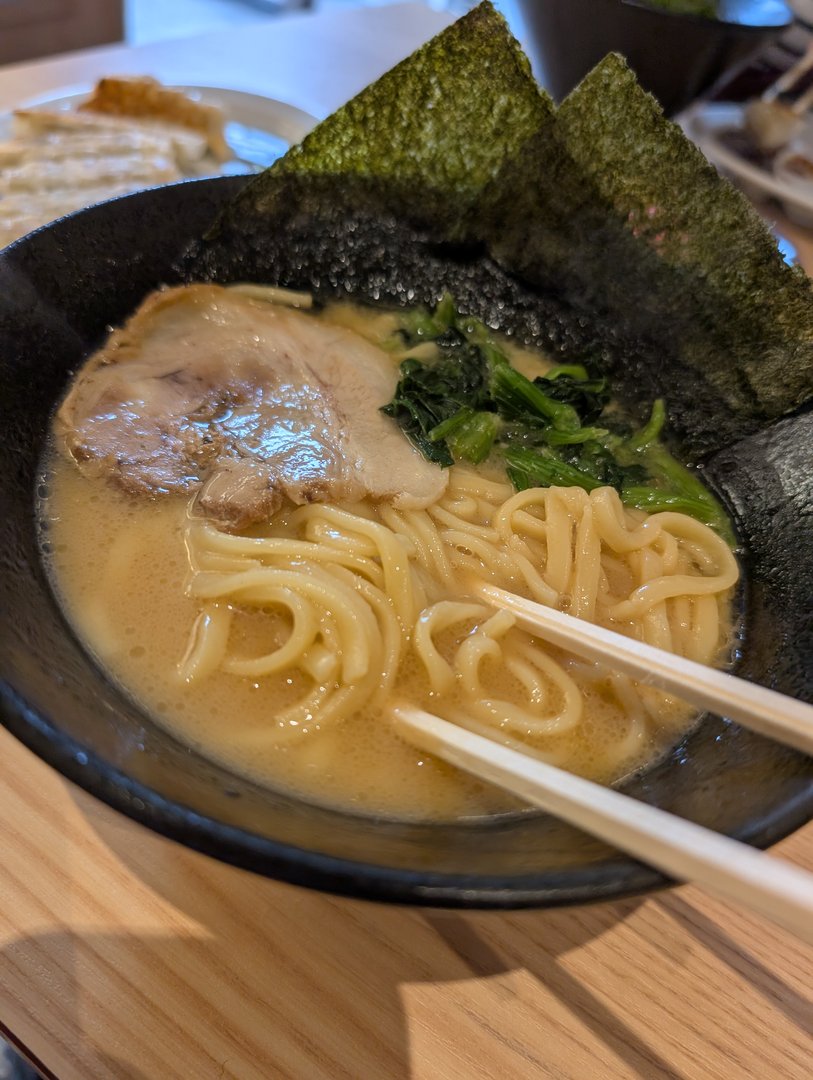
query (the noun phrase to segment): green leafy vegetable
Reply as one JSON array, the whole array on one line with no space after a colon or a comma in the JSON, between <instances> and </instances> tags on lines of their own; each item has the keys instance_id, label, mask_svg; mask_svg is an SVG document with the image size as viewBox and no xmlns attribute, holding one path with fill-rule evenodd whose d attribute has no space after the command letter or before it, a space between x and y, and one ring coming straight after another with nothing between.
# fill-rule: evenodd
<instances>
[{"instance_id":1,"label":"green leafy vegetable","mask_svg":"<svg viewBox=\"0 0 813 1080\"><path fill-rule=\"evenodd\" d=\"M483 3L337 111L265 173L246 185L203 244L183 262L189 276L229 280L251 278L327 294L342 288L362 298L403 303L408 295L437 296L448 271L468 307L489 311L492 326L532 328L541 311L545 331L570 368L589 357L590 376L609 376L620 399L640 411L663 394L669 394L671 439L693 462L795 411L813 396L813 306L809 281L800 269L785 266L771 234L746 199L721 177L640 87L620 56L607 56L558 109L533 81L527 61L490 3ZM562 399L560 390L542 387L546 396L575 408L586 427L585 400ZM458 331L490 358L488 345L459 324Z\"/></svg>"},{"instance_id":2,"label":"green leafy vegetable","mask_svg":"<svg viewBox=\"0 0 813 1080\"><path fill-rule=\"evenodd\" d=\"M451 465L453 458L445 434L439 435L444 423L457 416L463 408L472 414L487 403L488 368L481 350L470 344L462 334L456 332L447 342L440 358L431 365L410 357L403 361L400 368L400 378L393 400L382 410L397 421L406 435L428 459L444 466ZM424 312L412 312L405 319L405 332L411 338L416 334L415 327L421 323L423 329L417 336L420 341L436 339L439 343L451 328L438 314L441 304L432 317ZM459 438L464 437L454 424L448 431Z\"/></svg>"},{"instance_id":3,"label":"green leafy vegetable","mask_svg":"<svg viewBox=\"0 0 813 1080\"><path fill-rule=\"evenodd\" d=\"M505 419L524 419L530 423L549 422L555 430L567 435L577 432L580 427L579 417L575 409L544 392L538 384L529 380L504 360L492 366L490 392L497 409Z\"/></svg>"},{"instance_id":4,"label":"green leafy vegetable","mask_svg":"<svg viewBox=\"0 0 813 1080\"><path fill-rule=\"evenodd\" d=\"M542 377L538 377L533 381L549 396L561 402L569 404L577 411L582 423L592 423L600 416L610 399L609 382L606 377L590 378L583 365L560 365L550 370Z\"/></svg>"},{"instance_id":5,"label":"green leafy vegetable","mask_svg":"<svg viewBox=\"0 0 813 1080\"><path fill-rule=\"evenodd\" d=\"M403 314L400 335L410 346L433 342L437 351L436 359L424 361L409 356L401 365L399 382L392 402L383 409L428 459L446 467L458 460L478 464L496 450L502 455L509 479L519 491L532 486L578 486L589 492L605 485L615 488L627 505L650 511L678 510L711 525L732 544L733 538L724 510L702 482L698 474L676 460L660 441L666 421L665 401L656 399L647 422L634 433L616 431L608 418L602 427L595 426L610 400L606 377L593 378L584 364L559 365L531 381L514 368L481 321L458 314L453 299L446 294L433 312L420 308Z\"/></svg>"},{"instance_id":6,"label":"green leafy vegetable","mask_svg":"<svg viewBox=\"0 0 813 1080\"><path fill-rule=\"evenodd\" d=\"M526 450L518 448L508 448L504 455L509 478L518 491L533 487L545 487L550 486L579 487L589 492L605 485L602 481L570 464L550 450Z\"/></svg>"},{"instance_id":7,"label":"green leafy vegetable","mask_svg":"<svg viewBox=\"0 0 813 1080\"><path fill-rule=\"evenodd\" d=\"M631 440L616 452L622 460L633 463L636 458L650 479L650 486L642 486L633 482L625 482L621 488L621 497L626 504L650 512L669 510L685 513L713 527L732 547L736 542L727 514L719 502L704 485L697 472L676 460L664 445L658 441L650 441L637 450L630 447Z\"/></svg>"},{"instance_id":8,"label":"green leafy vegetable","mask_svg":"<svg viewBox=\"0 0 813 1080\"><path fill-rule=\"evenodd\" d=\"M407 345L414 346L426 341L432 341L441 338L456 327L457 315L453 297L447 292L438 304L433 313L422 307L418 307L403 313L400 336Z\"/></svg>"},{"instance_id":9,"label":"green leafy vegetable","mask_svg":"<svg viewBox=\"0 0 813 1080\"><path fill-rule=\"evenodd\" d=\"M625 446L628 451L641 451L649 447L659 439L666 422L666 407L663 398L656 400L653 404L649 419L641 429L627 440Z\"/></svg>"},{"instance_id":10,"label":"green leafy vegetable","mask_svg":"<svg viewBox=\"0 0 813 1080\"><path fill-rule=\"evenodd\" d=\"M429 433L429 441L445 440L454 460L464 460L477 465L485 460L491 452L499 429L499 419L492 413L484 411L476 412L469 408L463 408L449 419L443 422Z\"/></svg>"}]
</instances>

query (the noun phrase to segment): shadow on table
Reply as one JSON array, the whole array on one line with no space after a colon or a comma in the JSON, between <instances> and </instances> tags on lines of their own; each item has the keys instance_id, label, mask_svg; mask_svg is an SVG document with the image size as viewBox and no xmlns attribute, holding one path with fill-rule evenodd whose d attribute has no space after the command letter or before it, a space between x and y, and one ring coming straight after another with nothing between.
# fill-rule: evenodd
<instances>
[{"instance_id":1,"label":"shadow on table","mask_svg":"<svg viewBox=\"0 0 813 1080\"><path fill-rule=\"evenodd\" d=\"M686 902L679 894L671 893L668 897L658 901L660 907L704 947L712 952L737 975L745 979L762 994L771 1006L781 1012L804 1034L813 1036L813 1000L799 993L758 960L753 954L743 952L741 946L726 934L717 923L708 918L696 907Z\"/></svg>"},{"instance_id":2,"label":"shadow on table","mask_svg":"<svg viewBox=\"0 0 813 1080\"><path fill-rule=\"evenodd\" d=\"M62 1080L159 1080L149 1056L141 1060L135 1048L141 1040L172 1045L174 1024L184 1006L178 997L167 1008L161 990L178 973L197 967L219 987L216 972L230 969L242 989L236 1022L219 1011L217 1001L202 988L193 1009L220 1032L197 1042L197 1057L190 1063L185 1042L178 1041L177 1071L162 1065L161 1080L262 1080L279 1075L305 1079L408 1080L413 1074L402 988L409 985L498 978L521 968L530 972L627 1067L629 1074L649 1080L683 1080L683 1076L640 1039L590 991L560 965L556 946L547 955L536 946L533 962L514 966L490 942L489 921L499 933L504 916L418 914L387 909L377 912L372 935L381 945L351 971L341 974L342 950L336 947L334 922L323 932L317 926L310 930L308 948L324 952L325 984L321 987L314 974L286 970L281 987L275 988L279 947L269 930L266 953L259 941L254 957L255 971L247 970L245 956L235 955L229 926L202 939L145 934L105 935L90 932L35 936L13 943L2 956L30 973L35 994L39 979L44 1000L57 989L62 1003L73 1002L74 1015L62 1020L71 1042L82 1042L81 1069L59 1075ZM613 905L578 915L579 933L562 913L536 915L538 937L550 927L565 951L579 946L631 913L635 905ZM536 1036L513 1050L512 1078L547 1077L546 1042L550 1032L542 1015ZM500 1060L512 1061L497 1019L489 1016L485 1001L482 1016L473 1016L479 1047L500 1041ZM423 922L429 950L420 960L405 952L391 963L401 929L414 938L414 922ZM95 1030L106 1047L112 1030L130 1046L125 1060L95 1049ZM128 979L140 986L131 995L141 997L146 969L155 986L153 1002L129 1003ZM272 1050L263 1052L264 1038L248 1022L249 1013L265 1014ZM460 1080L476 1075L473 1062L461 1054L458 1068L443 1075ZM283 996L316 1013L309 1022L286 1012ZM516 995L507 983L497 988L503 1009ZM308 908L294 889L286 889L290 905ZM310 897L315 917L324 898ZM357 920L362 905L355 904L349 922ZM279 1073L267 1071L274 1060L280 1064ZM54 956L60 957L59 971L50 966ZM222 1048L216 1053L205 1051L215 1043ZM127 1012L140 1026L132 1027Z\"/></svg>"},{"instance_id":3,"label":"shadow on table","mask_svg":"<svg viewBox=\"0 0 813 1080\"><path fill-rule=\"evenodd\" d=\"M334 898L269 881L224 865L198 856L136 827L86 795L70 789L84 815L114 855L156 895L143 909L163 908L146 919L162 930L117 936L91 932L27 938L8 947L12 963L43 981L42 998L57 992L61 1001L76 1003L70 1037L92 1051L95 1030L102 1030L106 1008L116 1016L114 1030L133 1048L136 1022L147 1025L147 1044L171 1046L177 1038L176 1017L190 997L198 1025L197 1061L179 1060L177 1073L164 1073L159 1080L269 1080L268 1062L280 1062L280 1075L311 1080L408 1080L413 1075L405 1000L412 985L460 983L453 1035L462 1055L448 1076L463 1079L478 1073L477 1051L500 1039L499 1060L508 1064L513 1079L569 1074L549 1071L545 1046L554 1030L552 1019L519 996L512 973L528 971L635 1076L647 1080L684 1080L684 1076L637 1036L631 1028L560 961L571 951L602 935L636 911L638 899L566 910L504 913L463 913L409 909ZM130 1054L125 1061L99 1057L80 1080L156 1080L150 1064ZM508 1045L489 1006L496 1011L523 1007L535 1036L523 1045ZM174 908L179 933L166 937L166 901ZM475 1003L463 983L485 979L484 995ZM154 985L153 1001L128 987ZM46 965L59 956L58 971Z\"/></svg>"},{"instance_id":4,"label":"shadow on table","mask_svg":"<svg viewBox=\"0 0 813 1080\"><path fill-rule=\"evenodd\" d=\"M466 913L398 908L335 898L268 881L195 854L130 823L90 797L68 787L85 818L124 869L108 882L84 882L77 877L69 844L61 857L67 887L75 889L85 914L103 927L107 912L128 905L124 889L133 874L149 889L129 908L128 923L145 927L140 933L77 932L24 938L3 949L4 970L24 972L36 996L61 1002L59 1030L49 1033L62 1041L61 1060L71 1060L71 1047L82 1046L81 1065L59 1080L158 1080L155 1062L162 1062L160 1080L275 1080L276 1076L312 1080L409 1080L421 1039L434 1039L439 1053L449 1049L444 1027L452 1018L451 1040L460 1057L442 1070L451 1080L494 1074L497 1064L513 1080L558 1076L581 1080L591 1061L583 1054L556 1065L548 1055L562 1021L539 1006L527 992L527 972L600 1043L620 1072L644 1080L687 1080L688 1075L663 1058L625 1022L623 1000L616 1012L589 983L569 971L568 954L600 937L635 913L641 902L635 898L592 907L505 913ZM803 1033L813 1033L813 1006L676 893L656 897L652 909L677 922L703 947L711 950L738 976L745 979ZM523 1010L522 1030L534 1033L512 1044L500 1021L516 1009ZM185 1006L194 1020L182 1042L178 1037L178 1020ZM431 984L446 986L435 1024ZM94 919L93 888L108 894ZM477 996L465 983L479 980ZM428 991L416 999L411 992L423 986ZM133 1048L146 1045L143 1061ZM683 958L669 955L677 970ZM416 1017L412 1032L406 1017Z\"/></svg>"}]
</instances>

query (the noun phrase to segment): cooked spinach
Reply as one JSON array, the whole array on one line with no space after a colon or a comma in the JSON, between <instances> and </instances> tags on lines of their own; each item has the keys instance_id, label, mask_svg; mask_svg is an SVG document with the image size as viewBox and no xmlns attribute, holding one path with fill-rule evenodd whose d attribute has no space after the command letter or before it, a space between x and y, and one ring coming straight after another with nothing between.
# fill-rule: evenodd
<instances>
[{"instance_id":1,"label":"cooked spinach","mask_svg":"<svg viewBox=\"0 0 813 1080\"><path fill-rule=\"evenodd\" d=\"M444 440L454 460L464 460L477 465L485 460L492 451L499 429L499 421L496 415L487 411L475 411L468 407L464 407L429 433L429 437L432 442Z\"/></svg>"},{"instance_id":2,"label":"cooked spinach","mask_svg":"<svg viewBox=\"0 0 813 1080\"><path fill-rule=\"evenodd\" d=\"M559 365L531 381L515 369L479 319L458 314L452 297L445 295L433 312L418 308L405 314L398 332L400 343L412 348L433 341L437 355L431 361L409 357L401 363L400 378L392 401L381 410L397 421L406 435L426 458L444 467L462 460L478 465L494 451L502 456L509 479L518 491L535 486L578 486L589 492L604 485L616 489L626 505L653 512L671 510L686 513L713 527L732 544L734 539L725 512L695 471L677 461L660 439L666 422L666 402L657 399L645 424L638 431L627 430L607 408L610 396L607 378L591 373L586 363Z\"/></svg>"},{"instance_id":3,"label":"cooked spinach","mask_svg":"<svg viewBox=\"0 0 813 1080\"><path fill-rule=\"evenodd\" d=\"M577 412L583 424L589 425L599 418L610 399L609 383L606 377L591 378L584 365L558 365L551 369L543 376L538 377L533 381L551 397L573 406Z\"/></svg>"},{"instance_id":4,"label":"cooked spinach","mask_svg":"<svg viewBox=\"0 0 813 1080\"><path fill-rule=\"evenodd\" d=\"M410 325L406 332L420 342L436 340L440 355L433 364L425 363L415 358L407 358L401 364L399 381L393 400L381 411L394 418L407 436L426 458L443 466L451 465L454 459L445 436L436 434L439 427L464 409L474 412L487 405L488 368L481 350L470 344L462 334L449 334L449 329L437 315L444 302L440 304L433 317L416 312L410 313ZM420 325L422 329L418 332L415 328Z\"/></svg>"}]
</instances>

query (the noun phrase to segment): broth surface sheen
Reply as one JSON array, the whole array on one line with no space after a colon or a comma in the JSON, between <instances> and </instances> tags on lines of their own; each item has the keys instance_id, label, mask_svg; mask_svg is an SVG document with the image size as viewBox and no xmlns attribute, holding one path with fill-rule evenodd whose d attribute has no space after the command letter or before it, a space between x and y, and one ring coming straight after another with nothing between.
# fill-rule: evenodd
<instances>
[{"instance_id":1,"label":"broth surface sheen","mask_svg":"<svg viewBox=\"0 0 813 1080\"><path fill-rule=\"evenodd\" d=\"M46 464L48 496L40 510L47 527L50 553L46 558L54 588L79 637L113 679L161 725L205 755L254 780L322 804L362 814L419 820L448 820L506 813L522 808L504 793L414 749L397 734L386 714L386 701L363 706L329 723L302 725L294 737L274 738L274 718L301 700L313 679L293 668L257 677L217 669L191 681L181 673L201 611L201 595L190 595L190 581L211 579L215 562L193 571L195 535L187 495L133 496L101 477L86 475L62 450L57 436ZM682 703L634 686L540 644L539 648L579 688L584 703L580 721L568 729L543 719L533 732L522 732L522 720L494 734L592 779L609 784L660 759L694 723L694 712ZM430 519L459 558L447 580L435 580L425 568L411 571L416 590L428 606L466 601L465 541L454 542L453 516L467 519L475 537L487 529L485 501L476 488L481 483L497 509L507 494L499 467L487 462L478 474L452 467L449 493L437 508L395 516L421 537ZM648 640L685 642L681 650L719 660L730 634L729 589L705 598L676 596L618 628ZM457 684L440 693L407 634L390 700L407 700L447 715L461 715L469 709L461 656L484 624L480 616L461 617L429 634L440 665L457 666ZM554 679L546 689L547 703L538 701L540 672L512 659L513 668L492 659L499 647L527 649L528 635L498 627L476 664L487 692L480 722L504 702L530 698L539 715L566 713L567 685ZM275 603L242 605L229 600L228 656L239 662L274 653L292 632L292 619ZM602 588L623 600L642 582L656 579L671 555L649 551L628 557L602 551ZM287 505L274 514L269 525L255 525L239 534L255 540L272 537L300 540L319 525L308 516L319 511ZM394 317L337 304L314 316L379 340L394 324ZM393 519L369 500L336 507L346 517L393 529ZM600 513L583 492L569 497L565 488L559 501L546 503L548 516L571 509L575 519ZM549 367L543 357L510 347L512 364L531 378ZM682 559L700 574L707 556L689 536ZM560 594L560 607L579 606L579 551L573 557L574 596ZM538 506L515 510L516 528L536 529ZM631 536L647 518L643 513L625 513L624 526ZM205 535L220 542L215 529Z\"/></svg>"}]
</instances>

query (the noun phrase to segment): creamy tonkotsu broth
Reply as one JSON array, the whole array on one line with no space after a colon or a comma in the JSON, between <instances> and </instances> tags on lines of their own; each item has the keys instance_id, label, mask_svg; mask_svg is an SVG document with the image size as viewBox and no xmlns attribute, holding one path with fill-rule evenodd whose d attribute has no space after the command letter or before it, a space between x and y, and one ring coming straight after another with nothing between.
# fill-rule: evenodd
<instances>
[{"instance_id":1,"label":"creamy tonkotsu broth","mask_svg":"<svg viewBox=\"0 0 813 1080\"><path fill-rule=\"evenodd\" d=\"M497 460L422 474L407 497L378 490L379 475L359 479L366 453L363 433L355 438L356 473L310 469L308 494L297 493L286 457L281 496L251 501L249 520L235 521L234 496L221 485L203 505L199 478L177 483L160 461L168 491L147 489L155 456L121 463L131 449L120 447L110 468L110 447L74 409L68 431L64 413L57 419L42 515L48 526L51 580L77 633L106 670L162 725L202 753L251 778L331 806L373 814L432 820L505 812L517 806L504 794L412 748L396 731L388 713L393 701L409 701L580 774L609 783L660 758L694 722L693 712L680 702L542 644L470 595L472 574L708 664L719 660L730 631L730 592L738 571L729 548L710 528L682 514L628 511L611 488L512 490ZM299 333L301 319L318 323L351 352L376 348L366 359L382 406L395 385L400 355L374 347L392 328L394 316L340 304L319 312L281 315L285 334ZM259 355L243 340L238 345L242 383L217 410L210 400L194 422L222 424L214 439L261 432L260 413L272 399L245 390ZM342 412L343 373L335 366L322 417L340 416L346 445L355 418ZM215 320L220 350L232 300L218 296L200 303L201 326ZM129 337L105 365L139 363L159 334L151 325L137 347ZM71 391L109 422L112 382ZM542 357L512 349L512 363L531 377L549 366ZM286 412L282 422L289 434L304 430L304 414ZM242 296L262 323L273 304ZM251 330L260 351L270 349L266 323ZM139 370L138 393L152 401L151 375ZM186 467L203 445L211 471L210 443L194 443ZM132 393L122 414L140 412ZM224 484L235 480L231 463Z\"/></svg>"}]
</instances>

